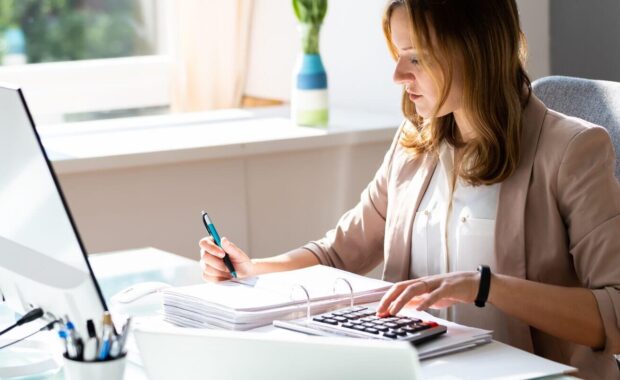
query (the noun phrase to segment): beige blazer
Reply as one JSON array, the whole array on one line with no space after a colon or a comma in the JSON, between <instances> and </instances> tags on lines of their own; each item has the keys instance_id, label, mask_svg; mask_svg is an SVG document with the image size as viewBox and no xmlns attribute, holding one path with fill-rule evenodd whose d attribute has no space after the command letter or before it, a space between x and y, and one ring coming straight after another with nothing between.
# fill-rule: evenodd
<instances>
[{"instance_id":1,"label":"beige blazer","mask_svg":"<svg viewBox=\"0 0 620 380\"><path fill-rule=\"evenodd\" d=\"M514 346L578 368L583 378L620 379L620 373L613 355L620 353L620 184L614 175L615 157L610 138L605 129L577 118L572 118L548 109L533 94L523 113L522 148L520 161L516 171L501 184L495 231L496 272L512 276L555 285L590 288L596 298L605 329L606 343L604 350L597 351L553 337L503 313L498 314L505 329L497 339ZM374 178L363 192L359 203L341 217L335 229L328 232L325 237L303 246L316 255L321 263L358 273L366 273L384 260L383 279L395 282L407 279L409 273L413 219L438 161L437 154L426 154L412 158L398 143L401 127Z\"/></svg>"}]
</instances>

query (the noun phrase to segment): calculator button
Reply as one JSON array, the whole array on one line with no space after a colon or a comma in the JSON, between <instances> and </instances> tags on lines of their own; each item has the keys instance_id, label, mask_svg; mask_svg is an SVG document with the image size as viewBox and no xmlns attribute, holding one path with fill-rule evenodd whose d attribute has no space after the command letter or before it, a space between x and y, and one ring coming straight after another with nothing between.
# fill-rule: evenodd
<instances>
[{"instance_id":1,"label":"calculator button","mask_svg":"<svg viewBox=\"0 0 620 380\"><path fill-rule=\"evenodd\" d=\"M326 318L319 322L330 324L332 325L336 325L339 323L335 320L330 318Z\"/></svg>"},{"instance_id":2,"label":"calculator button","mask_svg":"<svg viewBox=\"0 0 620 380\"><path fill-rule=\"evenodd\" d=\"M377 334L380 332L377 329L368 327L369 328L364 329L364 331L372 334Z\"/></svg>"},{"instance_id":3,"label":"calculator button","mask_svg":"<svg viewBox=\"0 0 620 380\"><path fill-rule=\"evenodd\" d=\"M391 322L386 322L388 323L384 323L383 325L390 328L398 328L398 324Z\"/></svg>"},{"instance_id":4,"label":"calculator button","mask_svg":"<svg viewBox=\"0 0 620 380\"><path fill-rule=\"evenodd\" d=\"M391 331L392 333L397 335L399 336L403 336L407 335L407 332L405 330L401 329L396 329Z\"/></svg>"},{"instance_id":5,"label":"calculator button","mask_svg":"<svg viewBox=\"0 0 620 380\"><path fill-rule=\"evenodd\" d=\"M340 316L334 316L333 319L339 322L346 322L347 320L348 319Z\"/></svg>"},{"instance_id":6,"label":"calculator button","mask_svg":"<svg viewBox=\"0 0 620 380\"><path fill-rule=\"evenodd\" d=\"M397 335L390 332L387 332L382 335L388 338L395 339L397 338Z\"/></svg>"},{"instance_id":7,"label":"calculator button","mask_svg":"<svg viewBox=\"0 0 620 380\"><path fill-rule=\"evenodd\" d=\"M344 323L340 326L347 328L354 328L355 325L354 325L350 323Z\"/></svg>"},{"instance_id":8,"label":"calculator button","mask_svg":"<svg viewBox=\"0 0 620 380\"><path fill-rule=\"evenodd\" d=\"M361 325L369 328L375 328L375 325L373 323L367 322L365 323L364 323Z\"/></svg>"},{"instance_id":9,"label":"calculator button","mask_svg":"<svg viewBox=\"0 0 620 380\"><path fill-rule=\"evenodd\" d=\"M319 317L314 317L313 320L318 322L322 322L325 318L321 317L323 316L317 316Z\"/></svg>"},{"instance_id":10,"label":"calculator button","mask_svg":"<svg viewBox=\"0 0 620 380\"><path fill-rule=\"evenodd\" d=\"M380 325L375 325L374 328L381 332L385 332L389 330L387 327Z\"/></svg>"},{"instance_id":11,"label":"calculator button","mask_svg":"<svg viewBox=\"0 0 620 380\"><path fill-rule=\"evenodd\" d=\"M374 320L375 319L373 319L370 317L366 317L359 319L363 322L370 322Z\"/></svg>"},{"instance_id":12,"label":"calculator button","mask_svg":"<svg viewBox=\"0 0 620 380\"><path fill-rule=\"evenodd\" d=\"M361 325L355 325L354 324L353 329L361 331L363 331L367 328Z\"/></svg>"},{"instance_id":13,"label":"calculator button","mask_svg":"<svg viewBox=\"0 0 620 380\"><path fill-rule=\"evenodd\" d=\"M362 325L362 322L358 320L352 320L348 322L352 324L355 325Z\"/></svg>"}]
</instances>

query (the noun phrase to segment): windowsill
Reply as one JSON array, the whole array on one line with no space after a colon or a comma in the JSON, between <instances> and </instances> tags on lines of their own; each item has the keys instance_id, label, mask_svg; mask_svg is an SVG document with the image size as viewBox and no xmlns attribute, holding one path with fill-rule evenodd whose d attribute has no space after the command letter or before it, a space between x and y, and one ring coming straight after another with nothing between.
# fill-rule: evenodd
<instances>
[{"instance_id":1,"label":"windowsill","mask_svg":"<svg viewBox=\"0 0 620 380\"><path fill-rule=\"evenodd\" d=\"M69 124L58 126L47 126L39 128L43 142L56 170L60 174L172 163L210 159L228 158L280 152L322 148L338 145L351 145L391 140L400 121L400 116L338 109L331 110L330 123L327 128L313 128L296 126L288 119L288 107L271 107L258 109L227 110L196 114L155 116Z\"/></svg>"}]
</instances>

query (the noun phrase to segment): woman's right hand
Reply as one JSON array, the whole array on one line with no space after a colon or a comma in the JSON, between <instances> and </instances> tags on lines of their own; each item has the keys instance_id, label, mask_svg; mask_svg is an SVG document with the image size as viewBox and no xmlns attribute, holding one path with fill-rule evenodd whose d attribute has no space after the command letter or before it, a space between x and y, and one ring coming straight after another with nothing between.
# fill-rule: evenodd
<instances>
[{"instance_id":1,"label":"woman's right hand","mask_svg":"<svg viewBox=\"0 0 620 380\"><path fill-rule=\"evenodd\" d=\"M254 271L254 264L250 259L248 255L227 239L224 236L221 240L223 249L216 245L212 237L205 237L199 241L200 250L201 256L200 265L202 269L202 276L204 280L214 282L228 280L232 278L231 274L226 267L223 261L225 252L227 252L239 278L252 276Z\"/></svg>"}]
</instances>

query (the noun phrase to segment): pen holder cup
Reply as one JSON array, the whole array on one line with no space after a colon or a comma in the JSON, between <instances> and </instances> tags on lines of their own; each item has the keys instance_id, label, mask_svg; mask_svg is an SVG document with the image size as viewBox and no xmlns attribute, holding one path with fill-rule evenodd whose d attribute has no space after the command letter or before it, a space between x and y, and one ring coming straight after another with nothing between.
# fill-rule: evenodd
<instances>
[{"instance_id":1,"label":"pen holder cup","mask_svg":"<svg viewBox=\"0 0 620 380\"><path fill-rule=\"evenodd\" d=\"M123 355L116 358L102 361L79 361L71 359L65 356L63 357L64 367L64 375L66 380L123 380L126 362L126 355Z\"/></svg>"}]
</instances>

